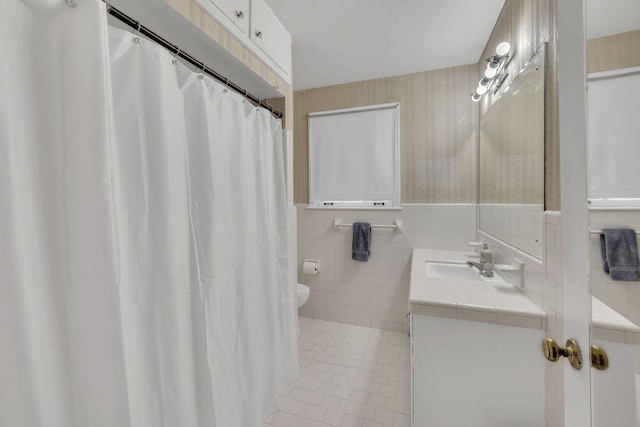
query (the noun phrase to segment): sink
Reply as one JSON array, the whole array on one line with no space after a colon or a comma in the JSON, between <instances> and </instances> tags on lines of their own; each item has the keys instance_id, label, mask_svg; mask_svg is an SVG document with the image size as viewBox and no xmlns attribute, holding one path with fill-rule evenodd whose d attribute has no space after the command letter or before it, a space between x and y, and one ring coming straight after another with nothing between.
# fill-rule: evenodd
<instances>
[{"instance_id":1,"label":"sink","mask_svg":"<svg viewBox=\"0 0 640 427\"><path fill-rule=\"evenodd\" d=\"M431 262L427 261L426 264L426 273L429 278L457 279L487 282L506 282L494 269L494 277L489 278L480 275L478 269L464 264Z\"/></svg>"}]
</instances>

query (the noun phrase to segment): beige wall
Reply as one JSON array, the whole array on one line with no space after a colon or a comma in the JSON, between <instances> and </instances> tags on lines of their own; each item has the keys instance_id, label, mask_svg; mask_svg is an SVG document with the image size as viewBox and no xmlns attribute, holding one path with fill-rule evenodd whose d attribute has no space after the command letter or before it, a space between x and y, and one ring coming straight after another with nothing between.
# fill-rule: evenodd
<instances>
[{"instance_id":1,"label":"beige wall","mask_svg":"<svg viewBox=\"0 0 640 427\"><path fill-rule=\"evenodd\" d=\"M548 42L546 66L545 119L545 199L546 210L560 210L559 142L558 113L558 101L557 92L558 88L556 50L556 17L555 0L507 0L488 41L477 68L477 79L479 79L486 67L484 59L494 54L496 45L503 41L511 43L513 54L507 69L509 75L501 88L506 88L513 79L543 43ZM480 118L484 115L500 93L486 96L480 102Z\"/></svg>"},{"instance_id":2,"label":"beige wall","mask_svg":"<svg viewBox=\"0 0 640 427\"><path fill-rule=\"evenodd\" d=\"M599 38L588 40L588 72L591 73L640 66L640 29L628 32Z\"/></svg>"},{"instance_id":3,"label":"beige wall","mask_svg":"<svg viewBox=\"0 0 640 427\"><path fill-rule=\"evenodd\" d=\"M477 105L471 102L469 94L477 84L475 65L450 68L294 92L294 153L295 203L308 203L308 162L307 125L308 113L321 111L400 101L401 141L401 203L474 203L476 199L476 147Z\"/></svg>"},{"instance_id":4,"label":"beige wall","mask_svg":"<svg viewBox=\"0 0 640 427\"><path fill-rule=\"evenodd\" d=\"M277 110L284 113L282 120L282 124L283 128L290 129L292 128L287 127L287 116L293 114L293 107L287 108L287 103L286 98L282 97L283 98L276 98L266 99L265 102L269 105L273 107ZM293 96L290 97L293 98Z\"/></svg>"}]
</instances>

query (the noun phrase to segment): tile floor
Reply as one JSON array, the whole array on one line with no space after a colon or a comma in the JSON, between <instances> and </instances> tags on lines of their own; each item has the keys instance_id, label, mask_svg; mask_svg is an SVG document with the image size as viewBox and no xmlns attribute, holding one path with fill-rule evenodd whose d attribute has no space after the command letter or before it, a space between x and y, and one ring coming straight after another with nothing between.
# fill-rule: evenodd
<instances>
[{"instance_id":1,"label":"tile floor","mask_svg":"<svg viewBox=\"0 0 640 427\"><path fill-rule=\"evenodd\" d=\"M264 420L263 427L410 427L410 342L407 334L396 332L306 318L301 317L299 347L301 378L285 387L279 397L279 410Z\"/></svg>"}]
</instances>

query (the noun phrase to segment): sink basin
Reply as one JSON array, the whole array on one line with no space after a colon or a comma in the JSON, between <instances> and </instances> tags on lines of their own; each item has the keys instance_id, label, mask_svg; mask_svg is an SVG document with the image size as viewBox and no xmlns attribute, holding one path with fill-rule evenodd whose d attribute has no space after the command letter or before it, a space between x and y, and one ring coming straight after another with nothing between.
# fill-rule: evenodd
<instances>
[{"instance_id":1,"label":"sink basin","mask_svg":"<svg viewBox=\"0 0 640 427\"><path fill-rule=\"evenodd\" d=\"M433 262L426 262L426 273L429 278L457 279L487 282L506 282L498 273L494 271L494 277L489 278L480 275L478 269L464 264L445 263Z\"/></svg>"}]
</instances>

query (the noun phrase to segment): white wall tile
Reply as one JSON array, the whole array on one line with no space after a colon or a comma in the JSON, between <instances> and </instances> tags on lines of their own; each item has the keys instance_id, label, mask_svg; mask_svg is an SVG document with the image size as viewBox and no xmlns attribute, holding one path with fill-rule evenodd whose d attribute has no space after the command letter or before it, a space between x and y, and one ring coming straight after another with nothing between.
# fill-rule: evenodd
<instances>
[{"instance_id":1,"label":"white wall tile","mask_svg":"<svg viewBox=\"0 0 640 427\"><path fill-rule=\"evenodd\" d=\"M307 209L306 205L297 205L298 233L298 281L309 285L311 289L309 301L299 312L301 316L397 331L408 331L408 323L405 317L408 307L409 278L411 251L415 248L432 248L458 250L468 250L467 242L476 239L476 212L474 204L405 204L402 210L386 211L356 210L327 210ZM333 226L333 218L339 218L345 223L364 221L376 224L393 224L393 219L401 219L403 223L403 233L397 233L392 230L373 229L371 255L367 263L356 262L351 259L351 229L336 230ZM302 275L301 267L305 258L321 259L321 272L315 276Z\"/></svg>"}]
</instances>

